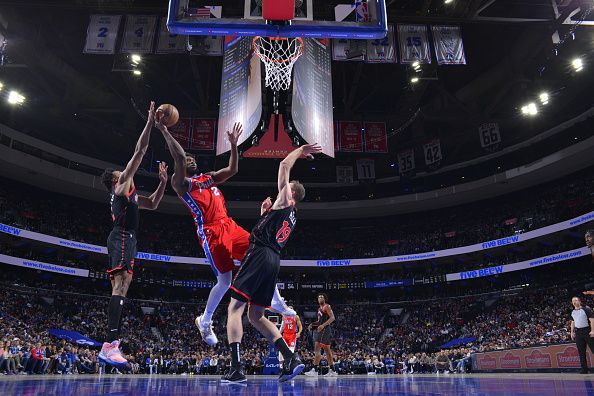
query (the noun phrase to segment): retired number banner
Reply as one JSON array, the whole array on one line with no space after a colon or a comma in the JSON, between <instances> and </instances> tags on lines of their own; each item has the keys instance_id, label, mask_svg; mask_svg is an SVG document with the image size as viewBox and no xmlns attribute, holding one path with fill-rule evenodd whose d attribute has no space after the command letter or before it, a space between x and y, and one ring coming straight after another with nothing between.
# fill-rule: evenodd
<instances>
[{"instance_id":1,"label":"retired number banner","mask_svg":"<svg viewBox=\"0 0 594 396\"><path fill-rule=\"evenodd\" d=\"M390 24L388 27L388 33L383 39L367 40L366 62L371 63L393 63L397 62L396 51L396 46L394 36L394 25Z\"/></svg>"},{"instance_id":2,"label":"retired number banner","mask_svg":"<svg viewBox=\"0 0 594 396\"><path fill-rule=\"evenodd\" d=\"M486 123L479 126L479 136L482 148L488 148L492 146L498 145L501 141L501 137L498 123Z\"/></svg>"},{"instance_id":3,"label":"retired number banner","mask_svg":"<svg viewBox=\"0 0 594 396\"><path fill-rule=\"evenodd\" d=\"M193 119L192 128L192 139L191 148L195 150L214 150L215 130L216 119Z\"/></svg>"},{"instance_id":4,"label":"retired number banner","mask_svg":"<svg viewBox=\"0 0 594 396\"><path fill-rule=\"evenodd\" d=\"M121 15L91 15L90 21L87 31L87 36L85 46L83 52L91 54L114 54L117 36L121 19Z\"/></svg>"},{"instance_id":5,"label":"retired number banner","mask_svg":"<svg viewBox=\"0 0 594 396\"><path fill-rule=\"evenodd\" d=\"M158 41L156 49L156 53L162 54L173 53L182 53L186 52L186 47L187 41L186 36L174 34L171 34L168 30L166 25L167 17L162 17L160 23L160 28L158 37Z\"/></svg>"},{"instance_id":6,"label":"retired number banner","mask_svg":"<svg viewBox=\"0 0 594 396\"><path fill-rule=\"evenodd\" d=\"M466 61L461 31L459 26L432 26L432 30L437 61L438 65L453 65L460 64L465 65Z\"/></svg>"},{"instance_id":7,"label":"retired number banner","mask_svg":"<svg viewBox=\"0 0 594 396\"><path fill-rule=\"evenodd\" d=\"M442 158L442 155L440 141L439 139L435 139L423 145L425 160L426 165L432 165L440 162Z\"/></svg>"},{"instance_id":8,"label":"retired number banner","mask_svg":"<svg viewBox=\"0 0 594 396\"><path fill-rule=\"evenodd\" d=\"M362 152L363 150L362 127L362 123L357 121L339 121L340 141L340 147L341 151L346 152Z\"/></svg>"},{"instance_id":9,"label":"retired number banner","mask_svg":"<svg viewBox=\"0 0 594 396\"><path fill-rule=\"evenodd\" d=\"M399 43L401 62L405 64L409 64L417 61L421 63L431 63L431 59L430 48L427 33L427 27L424 25L408 25L398 24L397 29Z\"/></svg>"},{"instance_id":10,"label":"retired number banner","mask_svg":"<svg viewBox=\"0 0 594 396\"><path fill-rule=\"evenodd\" d=\"M370 153L387 153L388 151L387 141L386 124L383 122L365 122L364 124L365 152Z\"/></svg>"},{"instance_id":11,"label":"retired number banner","mask_svg":"<svg viewBox=\"0 0 594 396\"><path fill-rule=\"evenodd\" d=\"M397 154L398 164L399 173L402 175L415 170L415 162L414 151L415 150L411 149L401 151Z\"/></svg>"},{"instance_id":12,"label":"retired number banner","mask_svg":"<svg viewBox=\"0 0 594 396\"><path fill-rule=\"evenodd\" d=\"M126 15L126 26L123 38L120 52L125 53L151 53L156 29L157 17L150 15Z\"/></svg>"}]
</instances>

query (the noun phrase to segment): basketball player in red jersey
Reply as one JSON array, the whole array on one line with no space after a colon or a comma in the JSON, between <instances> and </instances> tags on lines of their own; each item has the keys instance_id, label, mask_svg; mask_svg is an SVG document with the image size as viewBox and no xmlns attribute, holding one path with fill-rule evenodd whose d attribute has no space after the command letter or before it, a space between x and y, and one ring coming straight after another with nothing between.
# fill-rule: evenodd
<instances>
[{"instance_id":1,"label":"basketball player in red jersey","mask_svg":"<svg viewBox=\"0 0 594 396\"><path fill-rule=\"evenodd\" d=\"M133 178L140 165L148 147L155 116L154 102L151 102L146 125L138 140L133 156L122 172L111 169L106 169L101 177L102 182L110 193L110 201L113 224L113 229L108 238L107 246L111 269L107 271L111 277L112 293L108 308L108 334L98 357L103 362L112 365L121 367L126 366L127 362L120 352L118 339L119 335L122 309L128 289L132 280L132 275L137 248L136 234L139 226L139 208L153 210L157 208L163 196L168 179L166 163L162 162L159 167L159 175L160 183L156 191L149 197L138 195Z\"/></svg>"},{"instance_id":2,"label":"basketball player in red jersey","mask_svg":"<svg viewBox=\"0 0 594 396\"><path fill-rule=\"evenodd\" d=\"M297 315L293 317L285 316L284 315L280 329L282 336L291 351L295 353L297 339L300 338L303 328L302 323L299 316ZM283 355L279 352L279 363L284 361ZM294 307L289 306L290 310Z\"/></svg>"},{"instance_id":3,"label":"basketball player in red jersey","mask_svg":"<svg viewBox=\"0 0 594 396\"><path fill-rule=\"evenodd\" d=\"M309 330L314 329L313 335L315 352L314 363L314 367L309 371L304 374L310 376L317 376L319 367L321 359L321 348L326 352L329 368L329 372L325 375L330 376L335 376L338 374L333 370L334 366L333 354L331 348L333 336L333 332L330 326L335 320L335 317L331 307L327 302L328 298L326 294L322 293L318 295L319 310L318 308L318 320L315 322L309 325Z\"/></svg>"},{"instance_id":4,"label":"basketball player in red jersey","mask_svg":"<svg viewBox=\"0 0 594 396\"><path fill-rule=\"evenodd\" d=\"M249 245L249 233L239 226L228 216L223 195L217 186L233 176L238 172L238 151L237 146L238 140L243 131L241 123L236 123L232 131L227 133L228 138L231 145L231 153L228 166L217 171L198 174L195 158L190 154L185 153L184 149L172 136L165 125L157 122L157 126L162 133L175 163L175 170L171 180L172 187L189 209L194 219L197 229L198 238L217 280L209 295L204 313L196 318L195 322L204 341L211 346L216 345L218 340L212 328L212 317L221 300L231 285L232 277L232 272L235 268L234 259L241 261L244 257ZM279 313L289 315L295 315L294 311L288 309L277 289L275 293L271 309Z\"/></svg>"}]
</instances>

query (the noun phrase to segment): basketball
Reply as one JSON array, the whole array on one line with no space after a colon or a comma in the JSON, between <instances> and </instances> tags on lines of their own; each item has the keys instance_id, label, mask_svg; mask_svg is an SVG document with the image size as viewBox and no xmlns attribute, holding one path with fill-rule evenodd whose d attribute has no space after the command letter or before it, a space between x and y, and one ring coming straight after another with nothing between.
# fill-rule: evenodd
<instances>
[{"instance_id":1,"label":"basketball","mask_svg":"<svg viewBox=\"0 0 594 396\"><path fill-rule=\"evenodd\" d=\"M170 104L161 104L156 111L156 121L161 123L161 119L167 127L171 127L178 123L179 117L179 113L176 107Z\"/></svg>"}]
</instances>

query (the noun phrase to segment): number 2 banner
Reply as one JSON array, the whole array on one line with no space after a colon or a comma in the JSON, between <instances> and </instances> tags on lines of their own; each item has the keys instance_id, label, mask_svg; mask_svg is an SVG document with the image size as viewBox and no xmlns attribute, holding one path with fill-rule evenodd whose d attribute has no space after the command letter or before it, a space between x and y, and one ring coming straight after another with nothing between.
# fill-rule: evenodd
<instances>
[{"instance_id":1,"label":"number 2 banner","mask_svg":"<svg viewBox=\"0 0 594 396\"><path fill-rule=\"evenodd\" d=\"M90 54L114 54L117 36L121 19L121 15L91 15L87 33L86 43L83 52Z\"/></svg>"},{"instance_id":2,"label":"number 2 banner","mask_svg":"<svg viewBox=\"0 0 594 396\"><path fill-rule=\"evenodd\" d=\"M126 15L126 26L121 47L120 52L125 53L137 53L141 54L146 53L151 53L156 29L157 17L148 15Z\"/></svg>"},{"instance_id":3,"label":"number 2 banner","mask_svg":"<svg viewBox=\"0 0 594 396\"><path fill-rule=\"evenodd\" d=\"M408 25L398 24L397 28L401 58L401 63L408 64L417 61L421 63L431 63L431 58L430 47L428 39L427 28L425 25Z\"/></svg>"}]
</instances>

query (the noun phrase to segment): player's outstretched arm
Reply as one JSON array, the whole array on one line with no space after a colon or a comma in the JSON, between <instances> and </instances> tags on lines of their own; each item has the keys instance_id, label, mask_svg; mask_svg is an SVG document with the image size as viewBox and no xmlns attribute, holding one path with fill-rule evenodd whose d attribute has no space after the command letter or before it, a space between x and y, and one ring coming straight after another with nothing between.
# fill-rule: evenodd
<instances>
[{"instance_id":1,"label":"player's outstretched arm","mask_svg":"<svg viewBox=\"0 0 594 396\"><path fill-rule=\"evenodd\" d=\"M155 192L148 197L139 196L139 204L140 208L146 209L153 210L157 209L159 205L164 194L168 179L168 175L167 172L168 168L165 162L161 162L159 165L159 176L160 182Z\"/></svg>"},{"instance_id":2,"label":"player's outstretched arm","mask_svg":"<svg viewBox=\"0 0 594 396\"><path fill-rule=\"evenodd\" d=\"M238 147L237 146L239 138L243 132L243 128L240 122L235 123L232 132L227 131L228 139L231 145L230 157L228 166L217 171L211 173L212 178L215 183L222 183L224 182L233 176L238 173L238 161L239 163Z\"/></svg>"},{"instance_id":3,"label":"player's outstretched arm","mask_svg":"<svg viewBox=\"0 0 594 396\"><path fill-rule=\"evenodd\" d=\"M288 207L292 198L290 186L290 173L295 163L300 157L304 156L307 158L313 158L313 154L319 153L323 150L317 143L315 144L307 144L300 147L289 153L285 159L280 163L278 177L278 189L279 193L275 202L274 201L273 209L278 210Z\"/></svg>"},{"instance_id":4,"label":"player's outstretched arm","mask_svg":"<svg viewBox=\"0 0 594 396\"><path fill-rule=\"evenodd\" d=\"M183 148L171 134L163 123L158 122L156 125L161 132L165 140L174 161L174 174L172 175L171 182L173 188L178 195L182 195L186 192L187 183L185 175L186 163L186 158L185 151Z\"/></svg>"},{"instance_id":5,"label":"player's outstretched arm","mask_svg":"<svg viewBox=\"0 0 594 396\"><path fill-rule=\"evenodd\" d=\"M154 101L151 101L146 125L139 138L136 145L134 154L121 175L115 190L115 195L123 195L128 193L130 188L130 183L132 180L140 165L149 145L150 135L154 121L155 116Z\"/></svg>"}]
</instances>

